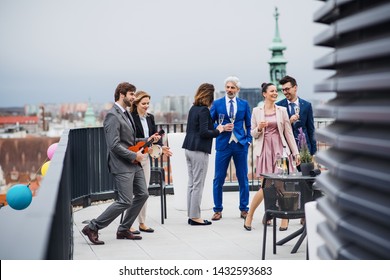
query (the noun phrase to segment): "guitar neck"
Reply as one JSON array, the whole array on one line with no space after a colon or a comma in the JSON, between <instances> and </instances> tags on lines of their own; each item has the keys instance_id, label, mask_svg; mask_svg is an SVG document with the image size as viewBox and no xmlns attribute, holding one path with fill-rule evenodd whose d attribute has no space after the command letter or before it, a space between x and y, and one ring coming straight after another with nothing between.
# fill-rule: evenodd
<instances>
[{"instance_id":1,"label":"guitar neck","mask_svg":"<svg viewBox=\"0 0 390 280\"><path fill-rule=\"evenodd\" d=\"M148 147L150 147L153 142L153 139L152 139L148 141L144 144L143 148ZM158 133L161 137L165 132L162 128Z\"/></svg>"}]
</instances>

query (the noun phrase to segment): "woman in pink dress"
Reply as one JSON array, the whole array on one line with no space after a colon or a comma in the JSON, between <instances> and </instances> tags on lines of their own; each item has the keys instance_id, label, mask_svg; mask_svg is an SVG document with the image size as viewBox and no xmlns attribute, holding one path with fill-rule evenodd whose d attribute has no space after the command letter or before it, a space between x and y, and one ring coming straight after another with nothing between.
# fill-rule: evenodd
<instances>
[{"instance_id":1,"label":"woman in pink dress","mask_svg":"<svg viewBox=\"0 0 390 280\"><path fill-rule=\"evenodd\" d=\"M278 95L276 86L271 83L262 83L262 93L264 100L264 104L253 109L251 120L251 133L254 143L254 149L253 153L256 158L256 176L262 180L260 173L276 173L276 161L277 155L283 156L283 147L286 147L286 152L290 159L289 162L292 163L292 156L294 156L299 164L299 152L294 137L286 108L275 105ZM263 199L263 192L261 187L253 198L250 207L249 211L244 224L244 228L249 231L252 229L251 225L254 213L256 209L260 204ZM288 226L288 220L283 218L279 231L287 230Z\"/></svg>"}]
</instances>

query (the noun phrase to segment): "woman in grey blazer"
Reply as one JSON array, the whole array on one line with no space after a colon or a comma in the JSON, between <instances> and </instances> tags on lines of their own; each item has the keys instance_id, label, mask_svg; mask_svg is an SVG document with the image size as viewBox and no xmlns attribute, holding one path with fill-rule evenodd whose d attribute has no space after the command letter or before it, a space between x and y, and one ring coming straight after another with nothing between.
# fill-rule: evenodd
<instances>
[{"instance_id":1,"label":"woman in grey blazer","mask_svg":"<svg viewBox=\"0 0 390 280\"><path fill-rule=\"evenodd\" d=\"M193 225L211 225L210 221L201 219L201 211L200 207L208 165L209 155L211 152L213 138L216 137L225 130L221 124L215 130L213 125L209 109L214 99L214 87L212 84L204 83L198 89L195 95L193 106L191 108L188 115L186 134L182 147L185 149L185 154L188 167L188 173L189 177L188 182L187 200L188 224Z\"/></svg>"}]
</instances>

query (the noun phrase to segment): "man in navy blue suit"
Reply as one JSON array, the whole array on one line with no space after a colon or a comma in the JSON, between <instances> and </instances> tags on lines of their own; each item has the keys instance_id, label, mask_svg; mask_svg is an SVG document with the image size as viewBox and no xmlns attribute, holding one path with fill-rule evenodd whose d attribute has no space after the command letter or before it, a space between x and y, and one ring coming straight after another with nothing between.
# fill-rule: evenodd
<instances>
[{"instance_id":1,"label":"man in navy blue suit","mask_svg":"<svg viewBox=\"0 0 390 280\"><path fill-rule=\"evenodd\" d=\"M294 136L297 142L298 148L299 148L298 137L299 131L297 129L301 127L306 137L307 144L311 155L315 154L317 150L315 135L315 129L314 122L313 111L311 103L297 96L297 88L298 86L295 79L290 76L284 76L279 82L282 86L282 90L286 98L276 103L277 105L286 107L290 120L293 130ZM299 108L299 111L296 109Z\"/></svg>"},{"instance_id":2,"label":"man in navy blue suit","mask_svg":"<svg viewBox=\"0 0 390 280\"><path fill-rule=\"evenodd\" d=\"M222 124L226 132L219 135L216 139L216 145L215 174L213 182L214 213L212 220L221 220L223 207L222 203L223 197L223 187L227 171L231 158L233 159L239 184L240 204L239 202L240 215L243 219L247 215L249 200L248 167L247 159L248 153L248 148L252 140L250 133L251 127L251 121L250 108L247 101L237 97L240 87L240 80L236 77L232 76L225 79L225 89L226 95L219 99L215 100L210 110L211 116L213 122L218 122L220 113L224 115Z\"/></svg>"}]
</instances>

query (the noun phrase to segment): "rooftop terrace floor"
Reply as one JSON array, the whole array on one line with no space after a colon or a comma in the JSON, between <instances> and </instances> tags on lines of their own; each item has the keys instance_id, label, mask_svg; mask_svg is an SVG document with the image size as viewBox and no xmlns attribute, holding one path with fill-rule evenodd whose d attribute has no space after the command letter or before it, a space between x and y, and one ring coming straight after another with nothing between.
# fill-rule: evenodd
<instances>
[{"instance_id":1,"label":"rooftop terrace floor","mask_svg":"<svg viewBox=\"0 0 390 280\"><path fill-rule=\"evenodd\" d=\"M186 211L174 209L174 195L167 195L167 205L168 217L162 225L160 219L160 196L150 196L148 203L146 224L156 230L154 233L142 233L143 240L116 240L116 231L119 224L119 217L106 228L99 231L99 239L104 241L106 245L92 245L86 236L81 233L86 221L95 218L103 212L112 202L101 203L85 208L74 210L74 260L261 260L263 226L261 222L264 212L264 205L261 204L255 214L252 231L246 231L243 226L244 221L241 217L238 208L238 192L224 192L224 203L223 218L209 226L191 226L187 224L187 215ZM281 246L277 246L277 254L272 254L272 228L268 226L266 260L306 260L306 238L295 255L290 253L298 238L296 238ZM301 227L299 220L290 220L289 229L283 232L277 231L278 240L290 234ZM202 218L210 220L213 213L212 209L202 210ZM255 193L250 192L250 202ZM134 224L138 228L138 220Z\"/></svg>"}]
</instances>

